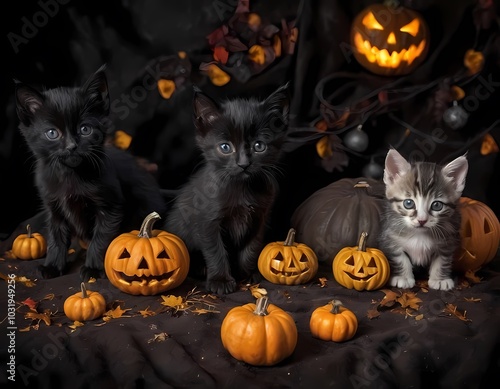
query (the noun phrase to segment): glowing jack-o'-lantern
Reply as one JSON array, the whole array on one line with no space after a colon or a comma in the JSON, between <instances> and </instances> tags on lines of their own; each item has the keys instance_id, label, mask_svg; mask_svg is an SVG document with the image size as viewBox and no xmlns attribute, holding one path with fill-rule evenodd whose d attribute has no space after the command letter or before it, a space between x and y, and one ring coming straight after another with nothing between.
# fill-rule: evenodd
<instances>
[{"instance_id":1,"label":"glowing jack-o'-lantern","mask_svg":"<svg viewBox=\"0 0 500 389\"><path fill-rule=\"evenodd\" d=\"M333 261L332 267L335 280L341 285L349 289L356 289L357 291L378 289L385 285L389 278L390 274L390 265L385 255L381 250L374 248L367 248L366 243L367 233L363 232L361 236L357 247L346 247L339 251Z\"/></svg>"},{"instance_id":2,"label":"glowing jack-o'-lantern","mask_svg":"<svg viewBox=\"0 0 500 389\"><path fill-rule=\"evenodd\" d=\"M461 215L461 227L460 231L461 239L461 245L454 258L453 267L454 271L464 272L468 270L476 271L492 260L497 253L500 240L500 223L492 209L482 202L466 197L461 197L459 203L458 209Z\"/></svg>"},{"instance_id":3,"label":"glowing jack-o'-lantern","mask_svg":"<svg viewBox=\"0 0 500 389\"><path fill-rule=\"evenodd\" d=\"M134 295L154 295L174 288L180 285L186 278L189 270L190 258L186 245L178 236L165 231L152 229L153 223L161 217L154 211L145 218L139 231L135 230L128 233L124 233L115 238L110 244L106 253L104 262L106 274L112 285L124 292Z\"/></svg>"},{"instance_id":4,"label":"glowing jack-o'-lantern","mask_svg":"<svg viewBox=\"0 0 500 389\"><path fill-rule=\"evenodd\" d=\"M295 242L295 229L291 228L288 233L286 240L281 242L275 242L267 244L262 251L258 259L258 268L261 274L271 283L284 285L297 285L306 283L312 279L316 274L318 269L318 260L316 255L310 247L302 243Z\"/></svg>"},{"instance_id":5,"label":"glowing jack-o'-lantern","mask_svg":"<svg viewBox=\"0 0 500 389\"><path fill-rule=\"evenodd\" d=\"M353 55L362 66L376 74L389 76L404 75L413 71L426 57L429 45L429 32L427 24L420 14L404 7L381 4L374 4L367 7L357 15L353 21L351 29L351 43L353 47Z\"/></svg>"}]
</instances>

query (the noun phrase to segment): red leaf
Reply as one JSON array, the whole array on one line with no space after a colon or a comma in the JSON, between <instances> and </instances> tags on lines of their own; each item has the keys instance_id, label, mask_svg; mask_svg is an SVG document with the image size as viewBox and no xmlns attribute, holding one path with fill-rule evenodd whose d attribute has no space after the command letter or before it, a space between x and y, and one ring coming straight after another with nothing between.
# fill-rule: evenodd
<instances>
[{"instance_id":1,"label":"red leaf","mask_svg":"<svg viewBox=\"0 0 500 389\"><path fill-rule=\"evenodd\" d=\"M225 47L221 46L216 46L214 49L214 55L213 53L214 60L218 61L223 64L225 65L227 62L229 54Z\"/></svg>"},{"instance_id":2,"label":"red leaf","mask_svg":"<svg viewBox=\"0 0 500 389\"><path fill-rule=\"evenodd\" d=\"M21 302L22 305L28 306L31 310L36 311L36 307L38 304L39 303L35 301L30 297Z\"/></svg>"}]
</instances>

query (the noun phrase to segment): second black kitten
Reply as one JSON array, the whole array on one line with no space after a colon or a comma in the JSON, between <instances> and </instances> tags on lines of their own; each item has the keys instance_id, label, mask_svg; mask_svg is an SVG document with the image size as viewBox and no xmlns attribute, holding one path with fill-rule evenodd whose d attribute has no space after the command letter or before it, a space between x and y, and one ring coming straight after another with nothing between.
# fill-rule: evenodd
<instances>
[{"instance_id":1,"label":"second black kitten","mask_svg":"<svg viewBox=\"0 0 500 389\"><path fill-rule=\"evenodd\" d=\"M204 160L202 167L195 172L179 194L167 216L166 230L179 236L183 239L191 253L196 252L201 253L206 267L206 289L217 294L233 293L237 287L237 280L249 279L255 281L260 279L257 267L258 256L263 247L263 239L268 219L279 189L277 175L280 170L278 164L283 153L282 149L286 136L289 106L288 86L281 87L264 100L236 98L229 99L219 104L195 87L193 103L197 145L202 153Z\"/></svg>"},{"instance_id":2,"label":"second black kitten","mask_svg":"<svg viewBox=\"0 0 500 389\"><path fill-rule=\"evenodd\" d=\"M44 263L41 267L43 277L47 278L64 274L67 267L67 254L72 239L76 237L87 244L85 264L80 270L81 280L86 281L91 277L103 277L104 257L108 246L112 240L122 232L127 232L140 226L142 219L153 210L163 215L165 211L165 203L155 179L151 174L137 164L135 158L125 151L120 150L106 142L110 125L108 117L110 104L105 69L101 68L89 78L85 84L79 87L62 87L41 91L16 81L16 96L17 112L20 123L19 128L36 161L35 181L46 217L48 251Z\"/></svg>"}]
</instances>

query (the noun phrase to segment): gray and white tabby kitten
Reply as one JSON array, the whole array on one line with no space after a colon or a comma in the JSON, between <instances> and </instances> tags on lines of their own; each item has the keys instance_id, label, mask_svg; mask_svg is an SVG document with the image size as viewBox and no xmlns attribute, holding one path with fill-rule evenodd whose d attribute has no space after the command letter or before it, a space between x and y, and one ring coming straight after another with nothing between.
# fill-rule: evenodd
<instances>
[{"instance_id":1,"label":"gray and white tabby kitten","mask_svg":"<svg viewBox=\"0 0 500 389\"><path fill-rule=\"evenodd\" d=\"M385 159L384 181L386 188L387 205L382 221L379 247L386 255L390 263L391 269L390 285L399 288L410 288L416 285L412 267L417 266L428 268L429 274L428 284L431 289L449 290L455 287L451 275L452 258L460 243L460 228L461 218L457 208L457 203L464 189L468 167L466 156L460 156L444 166L429 162L418 162L410 163L394 149L390 149Z\"/></svg>"}]
</instances>

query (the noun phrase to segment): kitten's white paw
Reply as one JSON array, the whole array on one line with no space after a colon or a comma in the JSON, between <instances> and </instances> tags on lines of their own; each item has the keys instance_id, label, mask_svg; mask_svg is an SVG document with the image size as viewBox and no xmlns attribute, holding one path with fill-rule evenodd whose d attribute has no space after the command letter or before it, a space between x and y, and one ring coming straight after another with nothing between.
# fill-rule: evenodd
<instances>
[{"instance_id":1,"label":"kitten's white paw","mask_svg":"<svg viewBox=\"0 0 500 389\"><path fill-rule=\"evenodd\" d=\"M403 289L411 288L415 285L415 281L413 278L409 278L401 276L394 276L390 278L390 282L389 282L391 286Z\"/></svg>"},{"instance_id":2,"label":"kitten's white paw","mask_svg":"<svg viewBox=\"0 0 500 389\"><path fill-rule=\"evenodd\" d=\"M440 280L430 279L428 280L428 284L431 289L444 290L449 290L453 288L454 286L454 282L452 279L448 278L446 279Z\"/></svg>"}]
</instances>

